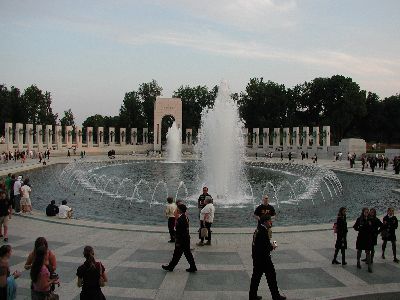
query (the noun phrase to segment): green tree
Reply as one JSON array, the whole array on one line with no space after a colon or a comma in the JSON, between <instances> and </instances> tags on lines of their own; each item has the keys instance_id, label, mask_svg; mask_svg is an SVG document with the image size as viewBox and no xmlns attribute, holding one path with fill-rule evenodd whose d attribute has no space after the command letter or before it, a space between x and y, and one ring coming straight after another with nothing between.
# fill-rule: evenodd
<instances>
[{"instance_id":1,"label":"green tree","mask_svg":"<svg viewBox=\"0 0 400 300\"><path fill-rule=\"evenodd\" d=\"M75 123L74 116L71 109L66 110L68 111L64 111L64 116L60 119L60 123L63 127L68 126L75 126Z\"/></svg>"},{"instance_id":2,"label":"green tree","mask_svg":"<svg viewBox=\"0 0 400 300\"><path fill-rule=\"evenodd\" d=\"M152 81L147 83L143 83L140 85L137 93L143 106L143 111L145 119L145 123L148 128L152 128L153 127L154 119L154 104L157 96L160 96L162 91L162 87L158 85L157 81L153 79Z\"/></svg>"},{"instance_id":3,"label":"green tree","mask_svg":"<svg viewBox=\"0 0 400 300\"><path fill-rule=\"evenodd\" d=\"M126 93L124 98L123 103L120 109L119 119L121 126L127 128L126 129L143 127L145 124L145 119L143 110L143 103L141 102L140 95L135 90L130 92ZM154 111L154 106L153 109Z\"/></svg>"},{"instance_id":4,"label":"green tree","mask_svg":"<svg viewBox=\"0 0 400 300\"><path fill-rule=\"evenodd\" d=\"M36 85L32 85L25 90L23 96L23 100L24 108L27 112L28 122L34 125L39 124L50 124L55 125L57 118L57 114L53 113L51 108L52 100L50 92L45 92L45 95Z\"/></svg>"},{"instance_id":5,"label":"green tree","mask_svg":"<svg viewBox=\"0 0 400 300\"><path fill-rule=\"evenodd\" d=\"M400 143L400 130L399 132L400 124L400 94L396 94L398 95L388 97L383 100L384 108L383 115L385 122L381 134L385 137L385 141L390 144L396 143ZM375 119L372 119L371 122L375 123Z\"/></svg>"}]
</instances>

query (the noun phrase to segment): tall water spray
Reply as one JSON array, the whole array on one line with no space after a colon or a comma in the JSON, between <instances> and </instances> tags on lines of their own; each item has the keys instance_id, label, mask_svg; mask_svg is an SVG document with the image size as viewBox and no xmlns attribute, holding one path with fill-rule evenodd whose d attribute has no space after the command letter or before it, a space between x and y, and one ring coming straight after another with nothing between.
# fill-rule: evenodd
<instances>
[{"instance_id":1,"label":"tall water spray","mask_svg":"<svg viewBox=\"0 0 400 300\"><path fill-rule=\"evenodd\" d=\"M182 137L181 130L177 125L175 121L174 121L172 125L168 130L167 135L167 162L181 162L182 148Z\"/></svg>"},{"instance_id":2,"label":"tall water spray","mask_svg":"<svg viewBox=\"0 0 400 300\"><path fill-rule=\"evenodd\" d=\"M229 87L226 81L222 81L219 87L218 94L213 109L202 110L201 127L197 151L201 153L202 161L205 171L204 183L208 186L211 193L218 198L224 198L223 203L228 204L238 204L243 203L244 198L245 182L243 169L245 148L242 133L243 124L240 118L237 104L231 97Z\"/></svg>"}]
</instances>

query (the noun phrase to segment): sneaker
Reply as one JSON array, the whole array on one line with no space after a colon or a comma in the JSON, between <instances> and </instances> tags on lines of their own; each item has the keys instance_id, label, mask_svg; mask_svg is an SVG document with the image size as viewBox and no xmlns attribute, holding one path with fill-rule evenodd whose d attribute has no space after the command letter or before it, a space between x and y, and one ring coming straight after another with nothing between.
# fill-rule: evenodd
<instances>
[{"instance_id":1,"label":"sneaker","mask_svg":"<svg viewBox=\"0 0 400 300\"><path fill-rule=\"evenodd\" d=\"M398 263L399 263L399 259L395 258L394 258L393 262Z\"/></svg>"},{"instance_id":2,"label":"sneaker","mask_svg":"<svg viewBox=\"0 0 400 300\"><path fill-rule=\"evenodd\" d=\"M185 270L190 273L195 273L197 270L196 266L195 268L193 268L191 267Z\"/></svg>"},{"instance_id":3,"label":"sneaker","mask_svg":"<svg viewBox=\"0 0 400 300\"><path fill-rule=\"evenodd\" d=\"M204 242L200 242L195 245L199 246L204 246Z\"/></svg>"},{"instance_id":4,"label":"sneaker","mask_svg":"<svg viewBox=\"0 0 400 300\"><path fill-rule=\"evenodd\" d=\"M210 246L211 245L211 241L207 241L204 245L206 245Z\"/></svg>"},{"instance_id":5,"label":"sneaker","mask_svg":"<svg viewBox=\"0 0 400 300\"><path fill-rule=\"evenodd\" d=\"M342 262L343 267L345 265L347 265L347 262Z\"/></svg>"},{"instance_id":6,"label":"sneaker","mask_svg":"<svg viewBox=\"0 0 400 300\"><path fill-rule=\"evenodd\" d=\"M162 269L166 270L167 271L171 272L174 270L172 268L167 265L162 265Z\"/></svg>"},{"instance_id":7,"label":"sneaker","mask_svg":"<svg viewBox=\"0 0 400 300\"><path fill-rule=\"evenodd\" d=\"M332 264L340 264L337 260L333 259L335 260L332 260Z\"/></svg>"}]
</instances>

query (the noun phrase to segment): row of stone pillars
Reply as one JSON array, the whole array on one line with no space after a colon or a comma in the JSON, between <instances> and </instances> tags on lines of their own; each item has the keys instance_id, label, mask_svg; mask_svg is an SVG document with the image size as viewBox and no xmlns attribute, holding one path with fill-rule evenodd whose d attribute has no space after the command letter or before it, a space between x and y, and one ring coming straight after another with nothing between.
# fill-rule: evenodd
<instances>
[{"instance_id":1,"label":"row of stone pillars","mask_svg":"<svg viewBox=\"0 0 400 300\"><path fill-rule=\"evenodd\" d=\"M269 128L263 128L261 134L259 128L254 128L250 134L248 128L245 128L243 132L246 146L248 142L249 135L252 135L252 143L253 147L257 147L262 144L263 148L271 147L275 148L280 146L287 147L306 147L310 146L321 147L330 147L330 126L323 126L321 131L319 126L313 127L311 132L309 127L299 127L293 127L291 131L290 128L274 128L271 132Z\"/></svg>"}]
</instances>

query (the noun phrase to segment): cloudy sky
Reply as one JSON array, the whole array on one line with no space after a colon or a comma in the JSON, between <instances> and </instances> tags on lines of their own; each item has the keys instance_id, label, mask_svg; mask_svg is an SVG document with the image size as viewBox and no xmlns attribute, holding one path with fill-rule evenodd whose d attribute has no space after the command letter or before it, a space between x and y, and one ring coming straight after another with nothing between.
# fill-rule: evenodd
<instances>
[{"instance_id":1,"label":"cloudy sky","mask_svg":"<svg viewBox=\"0 0 400 300\"><path fill-rule=\"evenodd\" d=\"M400 93L400 0L162 0L123 0L69 1L47 0L0 0L0 83L24 89L32 83L52 93L55 109L59 114L71 107L79 124L88 116L98 113L109 115L117 114L125 92L137 89L140 83L156 79L164 89L163 96L170 97L173 91L181 85L205 85L212 87L223 79L228 80L233 92L241 92L251 77L261 77L284 84L289 87L317 77L338 74L352 77L365 90L375 92L384 97Z\"/></svg>"}]
</instances>

